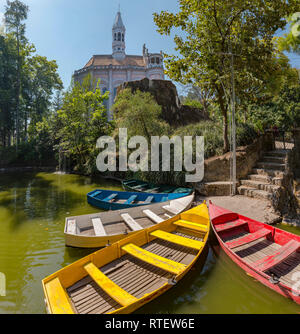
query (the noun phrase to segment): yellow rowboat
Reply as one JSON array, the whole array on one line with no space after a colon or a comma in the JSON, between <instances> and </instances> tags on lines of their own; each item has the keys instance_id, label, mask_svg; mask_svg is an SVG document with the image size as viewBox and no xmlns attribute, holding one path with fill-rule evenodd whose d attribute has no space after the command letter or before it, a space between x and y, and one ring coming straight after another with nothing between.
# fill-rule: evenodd
<instances>
[{"instance_id":1,"label":"yellow rowboat","mask_svg":"<svg viewBox=\"0 0 300 334\"><path fill-rule=\"evenodd\" d=\"M140 206L119 210L109 211L86 215L70 217L66 217L64 230L65 242L67 246L83 248L91 248L104 247L118 241L143 229L159 223L180 213L188 209L191 205L194 198L194 193L180 198L164 202Z\"/></svg>"},{"instance_id":2,"label":"yellow rowboat","mask_svg":"<svg viewBox=\"0 0 300 334\"><path fill-rule=\"evenodd\" d=\"M206 248L210 227L208 209L205 203L173 217L163 222L138 232L109 246L87 256L47 277L42 282L47 310L51 314L86 314L90 313L97 314L127 314L132 312L154 299L174 286L193 266L200 257L206 255L204 251Z\"/></svg>"}]
</instances>

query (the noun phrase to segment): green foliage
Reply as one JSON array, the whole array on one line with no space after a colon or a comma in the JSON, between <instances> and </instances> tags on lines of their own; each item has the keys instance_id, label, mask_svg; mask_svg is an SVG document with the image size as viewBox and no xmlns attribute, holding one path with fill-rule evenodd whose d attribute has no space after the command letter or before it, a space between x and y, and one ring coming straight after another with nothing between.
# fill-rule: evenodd
<instances>
[{"instance_id":1,"label":"green foliage","mask_svg":"<svg viewBox=\"0 0 300 334\"><path fill-rule=\"evenodd\" d=\"M117 128L128 128L128 138L139 135L147 138L149 144L151 141L151 136L158 136L169 133L169 125L164 121L160 119L161 113L161 106L158 105L151 94L139 91L132 93L130 89L124 89L118 95L115 103L113 106L114 115Z\"/></svg>"},{"instance_id":2,"label":"green foliage","mask_svg":"<svg viewBox=\"0 0 300 334\"><path fill-rule=\"evenodd\" d=\"M280 76L285 75L285 71L279 66L283 65L286 69L286 64L281 61L282 55L278 54L273 38L276 31L285 27L286 23L284 17L296 11L298 0L292 0L287 3L280 0L276 0L265 2L258 0L247 1L243 0L232 1L214 0L201 1L195 0L179 0L180 10L176 14L164 11L159 14L154 13L154 20L158 28L158 32L165 35L170 35L172 28L180 28L183 32L182 37L175 34L174 41L179 55L165 55L166 72L170 78L183 84L191 84L200 88L212 90L219 106L220 111L224 119L223 132L225 153L229 149L228 132L228 113L232 86L231 67L234 71L236 94L240 101L252 101L269 92L270 86L270 78L277 78L272 83L281 84ZM231 64L232 58L227 53L234 53L233 67Z\"/></svg>"},{"instance_id":3,"label":"green foliage","mask_svg":"<svg viewBox=\"0 0 300 334\"><path fill-rule=\"evenodd\" d=\"M52 126L53 128L52 132L55 133L55 138L58 142L56 148L72 159L75 165L75 169L81 172L88 173L93 173L96 169L96 156L99 152L96 148L96 143L98 138L103 135L110 135L114 127L114 122L107 122L107 113L102 101L108 98L108 92L101 94L100 83L96 84L89 74L85 78L82 84L76 82L65 94L62 109L58 111Z\"/></svg>"},{"instance_id":4,"label":"green foliage","mask_svg":"<svg viewBox=\"0 0 300 334\"><path fill-rule=\"evenodd\" d=\"M282 51L294 52L298 54L300 54L300 12L297 12L292 15L289 16L287 20L290 24L289 28L289 32L279 39L279 44L281 52Z\"/></svg>"}]
</instances>

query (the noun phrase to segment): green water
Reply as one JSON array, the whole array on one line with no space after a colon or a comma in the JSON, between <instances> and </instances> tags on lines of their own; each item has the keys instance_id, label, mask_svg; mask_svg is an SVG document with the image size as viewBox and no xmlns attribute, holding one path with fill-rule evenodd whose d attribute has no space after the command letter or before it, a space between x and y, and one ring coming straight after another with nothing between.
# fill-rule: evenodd
<instances>
[{"instance_id":1,"label":"green water","mask_svg":"<svg viewBox=\"0 0 300 334\"><path fill-rule=\"evenodd\" d=\"M89 178L73 175L60 175L44 173L0 173L0 271L6 275L6 296L0 296L0 313L45 313L41 280L46 276L88 254L92 250L83 250L65 247L63 233L65 216L79 215L100 211L87 204L86 193L98 187L109 189L122 190L118 182L93 180ZM222 252L217 259L210 250L201 274L199 264L176 287L136 312L138 313L300 313L300 307L257 282L242 271ZM295 233L300 234L300 228L281 227Z\"/></svg>"}]
</instances>

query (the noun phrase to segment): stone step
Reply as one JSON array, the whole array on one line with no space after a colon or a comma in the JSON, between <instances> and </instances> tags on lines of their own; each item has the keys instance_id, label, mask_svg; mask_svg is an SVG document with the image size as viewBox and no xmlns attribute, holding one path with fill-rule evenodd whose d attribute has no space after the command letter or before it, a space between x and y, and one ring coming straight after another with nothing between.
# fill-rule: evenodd
<instances>
[{"instance_id":1,"label":"stone step","mask_svg":"<svg viewBox=\"0 0 300 334\"><path fill-rule=\"evenodd\" d=\"M288 150L278 149L277 150L269 151L265 152L265 154L269 156L286 157L286 156L288 152Z\"/></svg>"},{"instance_id":2,"label":"stone step","mask_svg":"<svg viewBox=\"0 0 300 334\"><path fill-rule=\"evenodd\" d=\"M285 162L285 157L277 156L272 156L266 155L262 158L261 162L275 163L284 164Z\"/></svg>"},{"instance_id":3,"label":"stone step","mask_svg":"<svg viewBox=\"0 0 300 334\"><path fill-rule=\"evenodd\" d=\"M284 172L280 170L276 170L260 168L253 168L252 171L253 174L264 175L271 176L269 177L283 178L284 176Z\"/></svg>"},{"instance_id":4,"label":"stone step","mask_svg":"<svg viewBox=\"0 0 300 334\"><path fill-rule=\"evenodd\" d=\"M259 181L263 183L273 184L272 183L272 177L267 175L255 174L249 174L248 176L249 180L258 181Z\"/></svg>"},{"instance_id":5,"label":"stone step","mask_svg":"<svg viewBox=\"0 0 300 334\"><path fill-rule=\"evenodd\" d=\"M259 190L255 188L249 187L243 185L243 186L238 187L238 193L241 195L246 195L244 196L255 198L267 200L271 200L272 196L272 194L263 190Z\"/></svg>"},{"instance_id":6,"label":"stone step","mask_svg":"<svg viewBox=\"0 0 300 334\"><path fill-rule=\"evenodd\" d=\"M275 170L284 171L285 169L285 164L282 164L270 162L258 162L257 165L258 168L266 169L271 170Z\"/></svg>"},{"instance_id":7,"label":"stone step","mask_svg":"<svg viewBox=\"0 0 300 334\"><path fill-rule=\"evenodd\" d=\"M248 186L246 187L254 188L259 190L263 190L271 193L280 188L276 185L267 183L262 183L261 181L247 180L241 180L241 185Z\"/></svg>"}]
</instances>

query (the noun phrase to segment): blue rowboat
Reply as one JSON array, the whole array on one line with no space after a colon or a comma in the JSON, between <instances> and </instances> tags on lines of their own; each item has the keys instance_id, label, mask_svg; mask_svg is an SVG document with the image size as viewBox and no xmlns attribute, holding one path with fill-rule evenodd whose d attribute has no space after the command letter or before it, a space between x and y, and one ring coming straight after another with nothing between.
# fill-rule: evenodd
<instances>
[{"instance_id":1,"label":"blue rowboat","mask_svg":"<svg viewBox=\"0 0 300 334\"><path fill-rule=\"evenodd\" d=\"M144 205L148 205L167 201L183 197L189 195L189 193L168 193L170 194L161 193L157 194L153 193L131 192L96 189L97 190L88 193L87 196L88 203L104 210L118 210L126 208L130 208Z\"/></svg>"}]
</instances>

